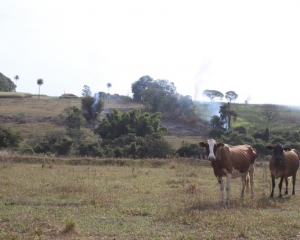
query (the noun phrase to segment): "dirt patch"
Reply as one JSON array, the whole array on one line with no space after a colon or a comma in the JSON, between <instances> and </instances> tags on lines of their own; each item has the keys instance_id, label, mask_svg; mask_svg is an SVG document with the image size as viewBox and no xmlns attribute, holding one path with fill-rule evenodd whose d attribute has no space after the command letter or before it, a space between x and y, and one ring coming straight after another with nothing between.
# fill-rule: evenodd
<instances>
[{"instance_id":1,"label":"dirt patch","mask_svg":"<svg viewBox=\"0 0 300 240\"><path fill-rule=\"evenodd\" d=\"M161 122L161 126L169 128L168 129L168 133L165 135L174 136L200 136L207 135L211 128L208 123L202 122L197 122L196 126L187 125L182 123L173 121L168 121L164 120L162 121Z\"/></svg>"}]
</instances>

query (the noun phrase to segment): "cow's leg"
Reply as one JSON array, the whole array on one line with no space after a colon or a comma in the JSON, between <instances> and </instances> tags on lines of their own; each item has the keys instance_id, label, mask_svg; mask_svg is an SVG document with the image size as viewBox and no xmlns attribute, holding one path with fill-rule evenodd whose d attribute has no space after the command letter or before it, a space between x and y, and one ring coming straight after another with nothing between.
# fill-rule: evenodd
<instances>
[{"instance_id":1,"label":"cow's leg","mask_svg":"<svg viewBox=\"0 0 300 240\"><path fill-rule=\"evenodd\" d=\"M226 175L226 194L227 192L226 202L230 202L231 188L231 184L232 174L228 173Z\"/></svg>"},{"instance_id":2,"label":"cow's leg","mask_svg":"<svg viewBox=\"0 0 300 240\"><path fill-rule=\"evenodd\" d=\"M253 163L250 167L249 172L250 183L251 197L253 199L255 198L254 193L254 168Z\"/></svg>"},{"instance_id":3,"label":"cow's leg","mask_svg":"<svg viewBox=\"0 0 300 240\"><path fill-rule=\"evenodd\" d=\"M246 176L242 176L241 179L241 193L240 197L243 198L244 197L244 193L247 183L248 185L248 179L249 181L248 177L248 173Z\"/></svg>"},{"instance_id":4,"label":"cow's leg","mask_svg":"<svg viewBox=\"0 0 300 240\"><path fill-rule=\"evenodd\" d=\"M224 183L222 177L217 177L218 182L220 187L220 202L223 202L224 200Z\"/></svg>"},{"instance_id":5,"label":"cow's leg","mask_svg":"<svg viewBox=\"0 0 300 240\"><path fill-rule=\"evenodd\" d=\"M286 189L285 192L286 196L288 193L288 186L289 178L285 178Z\"/></svg>"},{"instance_id":6,"label":"cow's leg","mask_svg":"<svg viewBox=\"0 0 300 240\"><path fill-rule=\"evenodd\" d=\"M295 173L292 178L293 183L292 181L293 186L292 195L296 194L295 193L295 189L296 177L296 173Z\"/></svg>"},{"instance_id":7,"label":"cow's leg","mask_svg":"<svg viewBox=\"0 0 300 240\"><path fill-rule=\"evenodd\" d=\"M275 180L275 176L271 175L272 183L272 190L270 196L271 197L273 198L274 196Z\"/></svg>"},{"instance_id":8,"label":"cow's leg","mask_svg":"<svg viewBox=\"0 0 300 240\"><path fill-rule=\"evenodd\" d=\"M283 179L285 178L281 177L280 179L279 188L279 198L283 197L282 196L281 192L282 188Z\"/></svg>"}]
</instances>

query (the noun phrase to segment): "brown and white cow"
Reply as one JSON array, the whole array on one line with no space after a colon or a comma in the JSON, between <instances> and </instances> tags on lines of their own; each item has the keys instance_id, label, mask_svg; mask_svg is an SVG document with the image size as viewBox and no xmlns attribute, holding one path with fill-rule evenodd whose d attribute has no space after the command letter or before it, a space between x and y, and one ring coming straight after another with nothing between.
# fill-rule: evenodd
<instances>
[{"instance_id":1,"label":"brown and white cow","mask_svg":"<svg viewBox=\"0 0 300 240\"><path fill-rule=\"evenodd\" d=\"M232 146L227 144L222 143L218 143L213 139L211 139L206 142L199 142L199 145L206 148L206 155L209 160L211 160L211 164L213 168L214 173L217 179L220 186L220 201L223 202L224 200L224 183L222 177L226 177L226 191L227 193L226 202L230 202L231 186L231 179L241 177L242 181L241 198L244 198L244 193L247 175L250 177L250 183L251 197L254 198L254 192L253 188L254 182L254 162L257 156L256 149L252 148L251 146L247 145Z\"/></svg>"},{"instance_id":2,"label":"brown and white cow","mask_svg":"<svg viewBox=\"0 0 300 240\"><path fill-rule=\"evenodd\" d=\"M285 194L288 194L288 177L292 177L293 188L292 193L294 196L295 192L295 187L296 177L297 171L299 167L299 158L296 150L295 149L285 148L279 143L277 143L273 145L275 146L266 146L266 148L273 151L272 157L271 158L269 162L269 168L271 173L272 185L272 190L270 196L271 197L275 196L274 195L275 179L280 178L279 187L279 197L282 197L281 191L282 187L283 179L285 179L286 187Z\"/></svg>"}]
</instances>

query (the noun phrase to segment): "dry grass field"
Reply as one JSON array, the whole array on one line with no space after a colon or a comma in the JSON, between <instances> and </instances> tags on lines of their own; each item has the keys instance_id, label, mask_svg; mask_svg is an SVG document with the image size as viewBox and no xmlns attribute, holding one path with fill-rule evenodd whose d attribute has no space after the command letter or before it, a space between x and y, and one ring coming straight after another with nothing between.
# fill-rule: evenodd
<instances>
[{"instance_id":1,"label":"dry grass field","mask_svg":"<svg viewBox=\"0 0 300 240\"><path fill-rule=\"evenodd\" d=\"M300 239L300 183L296 185L296 195L288 195L278 199L278 185L275 191L276 198L269 199L271 181L267 163L259 161L255 167L255 183L254 188L256 197L253 201L247 193L244 200L239 199L240 179L232 180L232 200L229 204L219 203L219 188L209 162L204 160L180 158L164 160L160 159L149 159L141 160L119 159L79 158L74 157L60 158L37 155L26 156L6 151L0 151L0 240L55 239L114 239L118 240L129 239L245 239ZM27 139L43 136L46 131L58 130L61 126L56 123L56 118L66 107L73 106L81 107L81 99L59 99L58 97L34 96L30 98L0 98L0 115L1 125L19 131ZM296 110L281 116L282 122L274 123L274 128L285 127L293 129L298 128L300 112ZM250 112L248 108L259 109L254 106L235 106L239 108L240 120L256 127L261 125L262 120L259 114L245 115ZM183 136L169 135L164 138L171 143L175 149L181 146L182 142L198 143L203 136ZM105 108L130 109L143 107L137 104L112 99L106 102ZM23 124L17 119L24 119ZM252 119L253 115L258 119Z\"/></svg>"},{"instance_id":2,"label":"dry grass field","mask_svg":"<svg viewBox=\"0 0 300 240\"><path fill-rule=\"evenodd\" d=\"M155 160L74 159L50 158L41 157L31 164L32 157L18 156L2 150L0 166L0 239L7 240L22 239L158 239L300 239L300 183L296 188L296 195L288 195L279 200L278 196L278 187L276 187L276 196L273 200L269 198L271 180L266 163L258 163L255 167L255 183L254 187L256 198L252 200L247 192L244 200L239 199L240 179L232 180L232 201L227 205L218 202L219 188L208 161L203 160L187 159ZM23 158L23 163L17 163L19 158Z\"/></svg>"}]
</instances>

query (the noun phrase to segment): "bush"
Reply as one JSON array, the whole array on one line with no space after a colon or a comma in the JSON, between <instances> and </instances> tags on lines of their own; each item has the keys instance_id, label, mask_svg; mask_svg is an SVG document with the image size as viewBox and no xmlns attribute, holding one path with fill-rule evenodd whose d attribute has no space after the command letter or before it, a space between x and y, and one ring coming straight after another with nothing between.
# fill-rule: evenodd
<instances>
[{"instance_id":1,"label":"bush","mask_svg":"<svg viewBox=\"0 0 300 240\"><path fill-rule=\"evenodd\" d=\"M255 141L257 142L253 144L252 147L256 149L258 154L261 155L270 155L270 149L269 151L266 147L266 143L262 140L257 140L259 141Z\"/></svg>"},{"instance_id":2,"label":"bush","mask_svg":"<svg viewBox=\"0 0 300 240\"><path fill-rule=\"evenodd\" d=\"M0 126L0 149L7 148L17 148L22 140L23 140L23 138L20 134L19 132L14 132L9 128L5 128Z\"/></svg>"},{"instance_id":3,"label":"bush","mask_svg":"<svg viewBox=\"0 0 300 240\"><path fill-rule=\"evenodd\" d=\"M199 157L202 153L203 150L202 150L198 144L184 143L183 143L181 147L176 151L176 154L179 154L180 157Z\"/></svg>"},{"instance_id":4,"label":"bush","mask_svg":"<svg viewBox=\"0 0 300 240\"><path fill-rule=\"evenodd\" d=\"M233 129L241 134L245 134L246 136L247 132L246 128L242 126L239 126Z\"/></svg>"},{"instance_id":5,"label":"bush","mask_svg":"<svg viewBox=\"0 0 300 240\"><path fill-rule=\"evenodd\" d=\"M47 132L42 140L33 147L33 150L37 153L48 153L46 152L54 153L57 155L68 155L71 149L73 142L73 140L67 136L64 132L58 131L54 132Z\"/></svg>"},{"instance_id":6,"label":"bush","mask_svg":"<svg viewBox=\"0 0 300 240\"><path fill-rule=\"evenodd\" d=\"M101 147L99 142L81 141L77 149L74 151L77 151L78 155L83 156L100 157L104 157L104 151Z\"/></svg>"},{"instance_id":7,"label":"bush","mask_svg":"<svg viewBox=\"0 0 300 240\"><path fill-rule=\"evenodd\" d=\"M220 128L216 128L214 129L213 129L210 131L208 135L210 136L208 137L215 138L220 138L223 134L224 136L225 130Z\"/></svg>"},{"instance_id":8,"label":"bush","mask_svg":"<svg viewBox=\"0 0 300 240\"><path fill-rule=\"evenodd\" d=\"M274 137L273 136L271 143L274 144L278 142L282 144L283 146L285 143L285 138L279 135L278 135Z\"/></svg>"}]
</instances>

